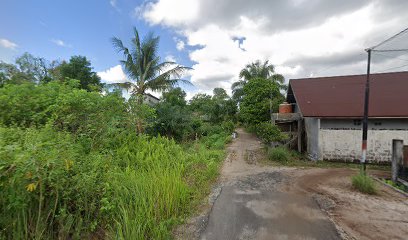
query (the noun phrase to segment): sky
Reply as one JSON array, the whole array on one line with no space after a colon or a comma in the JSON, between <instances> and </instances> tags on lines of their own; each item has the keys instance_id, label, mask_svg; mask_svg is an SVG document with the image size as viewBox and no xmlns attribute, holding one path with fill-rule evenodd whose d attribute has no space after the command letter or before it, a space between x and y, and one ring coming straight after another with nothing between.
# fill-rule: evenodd
<instances>
[{"instance_id":1,"label":"sky","mask_svg":"<svg viewBox=\"0 0 408 240\"><path fill-rule=\"evenodd\" d=\"M408 27L408 1L404 0L247 0L164 0L149 1L115 0L58 1L51 0L0 0L0 61L13 62L17 57L25 52L51 60L66 60L75 55L82 55L87 57L102 80L107 83L127 81L119 62L123 56L115 51L110 40L113 36L121 38L128 46L133 33L132 27L136 27L142 36L152 32L160 37L159 55L164 60L170 60L193 68L184 78L191 80L194 86L183 86L189 98L198 92L209 93L216 87L222 87L230 92L231 83L238 80L239 71L247 64L256 60L269 60L276 68L276 72L284 75L286 80L297 78L357 74L366 73L367 53L363 50L375 45ZM373 54L372 72L397 71L408 71L408 54L404 53L386 53ZM408 33L399 38L380 47L384 49L408 48Z\"/></svg>"}]
</instances>

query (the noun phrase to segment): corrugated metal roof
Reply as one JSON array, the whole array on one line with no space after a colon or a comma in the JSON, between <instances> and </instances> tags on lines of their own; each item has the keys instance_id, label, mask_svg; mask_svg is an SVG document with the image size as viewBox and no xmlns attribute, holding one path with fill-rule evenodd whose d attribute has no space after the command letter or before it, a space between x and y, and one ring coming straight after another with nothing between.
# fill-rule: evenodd
<instances>
[{"instance_id":1,"label":"corrugated metal roof","mask_svg":"<svg viewBox=\"0 0 408 240\"><path fill-rule=\"evenodd\" d=\"M299 109L304 117L363 117L364 94L366 75L352 75L350 76L343 76L297 79L290 80L287 101L291 103L297 102ZM397 72L391 73L370 74L370 80L369 117L408 117L408 72Z\"/></svg>"}]
</instances>

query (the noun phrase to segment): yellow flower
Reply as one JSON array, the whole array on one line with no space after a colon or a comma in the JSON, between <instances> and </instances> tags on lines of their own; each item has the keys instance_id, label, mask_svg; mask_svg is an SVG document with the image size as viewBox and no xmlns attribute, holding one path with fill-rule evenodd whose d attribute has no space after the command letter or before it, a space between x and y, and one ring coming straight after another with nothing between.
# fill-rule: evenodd
<instances>
[{"instance_id":1,"label":"yellow flower","mask_svg":"<svg viewBox=\"0 0 408 240\"><path fill-rule=\"evenodd\" d=\"M74 163L72 160L65 160L65 166L66 170L70 170Z\"/></svg>"},{"instance_id":2,"label":"yellow flower","mask_svg":"<svg viewBox=\"0 0 408 240\"><path fill-rule=\"evenodd\" d=\"M36 184L35 183L31 183L26 186L26 190L30 192L34 191L36 188Z\"/></svg>"}]
</instances>

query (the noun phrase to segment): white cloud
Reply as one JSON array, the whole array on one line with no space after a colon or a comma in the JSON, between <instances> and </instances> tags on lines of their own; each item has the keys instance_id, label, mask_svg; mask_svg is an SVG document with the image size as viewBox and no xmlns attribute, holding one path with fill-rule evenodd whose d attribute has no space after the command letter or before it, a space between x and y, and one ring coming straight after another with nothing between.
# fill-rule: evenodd
<instances>
[{"instance_id":1,"label":"white cloud","mask_svg":"<svg viewBox=\"0 0 408 240\"><path fill-rule=\"evenodd\" d=\"M164 24L170 26L177 26L182 25L196 19L198 17L199 4L199 0L161 0L154 3L150 2L146 4L142 10L142 17L152 24Z\"/></svg>"},{"instance_id":2,"label":"white cloud","mask_svg":"<svg viewBox=\"0 0 408 240\"><path fill-rule=\"evenodd\" d=\"M285 75L286 79L313 76L365 73L366 56L363 49L373 45L404 28L404 23L408 21L408 16L403 14L397 14L404 6L408 7L408 3L403 1L351 0L345 0L341 3L316 0L310 3L303 0L281 1L253 1L248 8L248 2L243 0L229 1L202 0L180 1L159 0L147 4L142 8L141 15L149 24L158 24L172 28L187 42L175 38L177 49L183 48L185 44L198 47L189 52L189 59L195 63L191 72L191 80L200 91L207 91L215 87L222 87L229 89L231 83L237 80L239 71L247 64L258 59L267 60L276 66L276 71Z\"/></svg>"},{"instance_id":3,"label":"white cloud","mask_svg":"<svg viewBox=\"0 0 408 240\"><path fill-rule=\"evenodd\" d=\"M182 50L184 49L185 45L184 41L180 40L178 42L177 40L176 46L177 50L181 51Z\"/></svg>"},{"instance_id":4,"label":"white cloud","mask_svg":"<svg viewBox=\"0 0 408 240\"><path fill-rule=\"evenodd\" d=\"M122 69L121 65L117 65L115 66L110 68L104 71L98 72L97 73L103 82L110 84L111 83L117 83L126 82L127 80L127 78L125 74Z\"/></svg>"},{"instance_id":5,"label":"white cloud","mask_svg":"<svg viewBox=\"0 0 408 240\"><path fill-rule=\"evenodd\" d=\"M176 58L172 55L168 55L165 57L165 61L172 62L176 62Z\"/></svg>"},{"instance_id":6,"label":"white cloud","mask_svg":"<svg viewBox=\"0 0 408 240\"><path fill-rule=\"evenodd\" d=\"M50 41L57 45L61 47L73 48L72 47L72 45L66 43L62 40L58 39L53 39Z\"/></svg>"},{"instance_id":7,"label":"white cloud","mask_svg":"<svg viewBox=\"0 0 408 240\"><path fill-rule=\"evenodd\" d=\"M9 40L5 39L0 39L0 46L4 47L5 48L11 49L13 50L17 48L18 46L17 44Z\"/></svg>"}]
</instances>

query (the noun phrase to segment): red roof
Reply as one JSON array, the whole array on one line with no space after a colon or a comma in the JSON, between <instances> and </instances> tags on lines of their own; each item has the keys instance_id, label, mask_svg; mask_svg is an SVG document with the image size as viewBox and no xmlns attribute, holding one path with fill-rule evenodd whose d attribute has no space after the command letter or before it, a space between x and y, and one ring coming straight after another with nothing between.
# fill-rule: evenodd
<instances>
[{"instance_id":1,"label":"red roof","mask_svg":"<svg viewBox=\"0 0 408 240\"><path fill-rule=\"evenodd\" d=\"M364 94L366 75L352 75L350 76L343 76L297 79L290 80L287 101L291 103L297 102L300 111L304 117L363 117ZM369 117L408 117L408 72L397 72L391 73L370 74L370 80Z\"/></svg>"}]
</instances>

